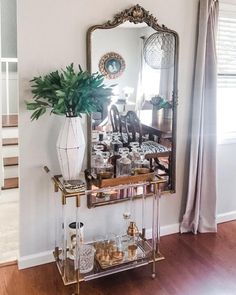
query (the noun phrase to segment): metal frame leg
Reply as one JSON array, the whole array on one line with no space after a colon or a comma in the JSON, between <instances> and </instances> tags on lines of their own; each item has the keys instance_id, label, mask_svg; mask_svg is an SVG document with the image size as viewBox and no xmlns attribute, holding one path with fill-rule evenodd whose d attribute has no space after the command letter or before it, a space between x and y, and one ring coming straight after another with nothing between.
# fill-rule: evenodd
<instances>
[{"instance_id":1,"label":"metal frame leg","mask_svg":"<svg viewBox=\"0 0 236 295\"><path fill-rule=\"evenodd\" d=\"M62 261L63 264L62 269L62 275L65 281L67 280L66 274L67 256L67 236L66 219L66 198L64 194L62 192Z\"/></svg>"},{"instance_id":2,"label":"metal frame leg","mask_svg":"<svg viewBox=\"0 0 236 295\"><path fill-rule=\"evenodd\" d=\"M80 225L80 218L79 214L80 202L80 195L77 195L76 198L76 242L75 257L74 266L76 274L77 282L75 288L75 295L79 295L80 293L80 248L82 241Z\"/></svg>"},{"instance_id":3,"label":"metal frame leg","mask_svg":"<svg viewBox=\"0 0 236 295\"><path fill-rule=\"evenodd\" d=\"M157 215L156 206L156 201L157 197L156 188L156 184L154 184L154 188L153 205L152 223L152 257L153 260L152 265L152 278L155 278L156 276L156 268L155 261L156 255L157 237L157 222L156 213Z\"/></svg>"},{"instance_id":4,"label":"metal frame leg","mask_svg":"<svg viewBox=\"0 0 236 295\"><path fill-rule=\"evenodd\" d=\"M156 258L159 253L160 237L160 203L161 191L158 184L155 184L154 187L153 206L153 212L152 231L152 239L153 255L152 274L152 278L155 278L156 276Z\"/></svg>"},{"instance_id":5,"label":"metal frame leg","mask_svg":"<svg viewBox=\"0 0 236 295\"><path fill-rule=\"evenodd\" d=\"M159 187L158 186L157 195L156 201L157 213L157 241L156 250L156 254L159 254L160 252L160 205L161 191Z\"/></svg>"}]
</instances>

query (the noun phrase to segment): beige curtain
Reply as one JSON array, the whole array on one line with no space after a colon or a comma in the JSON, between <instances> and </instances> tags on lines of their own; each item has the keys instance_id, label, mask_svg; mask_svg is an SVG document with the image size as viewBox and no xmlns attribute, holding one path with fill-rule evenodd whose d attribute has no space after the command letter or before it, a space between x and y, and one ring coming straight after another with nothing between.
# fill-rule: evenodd
<instances>
[{"instance_id":1,"label":"beige curtain","mask_svg":"<svg viewBox=\"0 0 236 295\"><path fill-rule=\"evenodd\" d=\"M191 124L192 128L191 133L190 162L188 185L188 192L185 212L181 226L181 232L192 232L196 234L198 232L216 232L217 228L216 223L216 99L217 77L216 44L217 25L219 6L218 1L210 0L200 0L199 9L199 21L195 71L193 94Z\"/></svg>"}]
</instances>

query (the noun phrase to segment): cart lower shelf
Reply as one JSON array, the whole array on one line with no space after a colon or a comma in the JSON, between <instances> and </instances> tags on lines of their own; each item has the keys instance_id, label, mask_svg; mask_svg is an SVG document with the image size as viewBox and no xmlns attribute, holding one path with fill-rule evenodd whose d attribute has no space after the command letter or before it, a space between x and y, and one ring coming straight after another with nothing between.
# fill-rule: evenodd
<instances>
[{"instance_id":1,"label":"cart lower shelf","mask_svg":"<svg viewBox=\"0 0 236 295\"><path fill-rule=\"evenodd\" d=\"M62 278L64 285L68 285L75 284L79 282L92 280L95 279L117 273L136 268L147 265L150 263L153 263L153 255L151 241L145 241L143 240L138 243L140 248L144 252L136 258L138 259L127 261L127 260L117 265L104 269L101 267L96 259L94 259L94 267L92 271L88 273L84 274L79 274L75 269L74 265L74 261L69 258L62 260L60 253L63 253L58 248L54 250L54 255L56 262L57 267ZM155 257L155 261L159 261L164 259L164 256L160 253L156 253Z\"/></svg>"}]
</instances>

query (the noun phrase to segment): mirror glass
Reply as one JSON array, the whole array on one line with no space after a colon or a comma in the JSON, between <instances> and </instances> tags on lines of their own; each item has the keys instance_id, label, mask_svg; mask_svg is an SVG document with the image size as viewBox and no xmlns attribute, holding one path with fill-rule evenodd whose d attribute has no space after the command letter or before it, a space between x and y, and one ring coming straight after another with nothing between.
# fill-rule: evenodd
<instances>
[{"instance_id":1,"label":"mirror glass","mask_svg":"<svg viewBox=\"0 0 236 295\"><path fill-rule=\"evenodd\" d=\"M110 158L115 154L132 159L135 149L151 166L143 162L142 167L148 167L157 174L166 179L165 190L174 192L175 188L175 127L176 115L175 106L177 89L177 33L162 27L157 31L157 26L151 27L145 22L134 23L129 21L125 21L121 24L104 29L104 26L97 26L89 32L88 55L89 70L94 73L99 72L105 76L105 86L113 86L113 95L110 100L88 118L88 144L89 148L88 159L91 171L98 161L108 164L113 164ZM132 163L131 174L141 170L135 170ZM119 148L128 148L129 150L124 150L119 153ZM116 141L123 143L117 148ZM101 152L99 148L100 143L104 147ZM114 177L115 170L111 168L113 172L112 177ZM133 146L135 141L138 148ZM119 171L115 174L122 175ZM100 160L98 154L101 154Z\"/></svg>"}]
</instances>

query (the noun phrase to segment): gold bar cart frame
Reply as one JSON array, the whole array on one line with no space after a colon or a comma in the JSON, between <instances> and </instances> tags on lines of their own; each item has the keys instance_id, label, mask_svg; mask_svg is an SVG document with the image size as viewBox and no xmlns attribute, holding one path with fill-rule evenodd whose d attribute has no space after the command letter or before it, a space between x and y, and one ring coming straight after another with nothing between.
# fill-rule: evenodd
<instances>
[{"instance_id":1,"label":"gold bar cart frame","mask_svg":"<svg viewBox=\"0 0 236 295\"><path fill-rule=\"evenodd\" d=\"M63 240L64 246L64 250L61 250L56 244L55 246L54 255L57 266L62 278L64 285L76 284L74 295L80 295L80 284L82 281L86 281L131 269L146 265L152 263L152 278L156 278L156 261L165 259L159 250L160 242L160 211L161 185L167 181L161 178L155 178L153 174L126 177L122 179L115 179L107 180L97 189L93 189L78 191L68 192L61 181L60 182L61 175L52 175L48 167L44 165L44 170L50 177L54 185L54 192L56 193L61 192L61 202L63 213L68 199L73 197L76 201L76 208L80 208L80 200L82 196L87 196L92 193L101 193L110 189L114 190L118 190L130 188L134 188L140 186L144 187L146 192L147 187L153 187L153 192L143 196L143 199L152 196L153 198L152 237L151 244L145 237L145 229L142 229L140 236L145 244L151 248L152 256L148 259L143 259L122 265L106 270L100 271L96 273L81 276L79 270L79 257L76 257L75 268L71 268L72 272L70 279L68 279L68 262L66 258L66 252L67 252L65 240L66 234L65 231ZM59 257L62 251L65 259L62 261ZM141 196L133 195L133 199L141 198ZM131 198L126 198L118 201L129 201ZM65 217L63 214L63 224L64 230L66 230L64 225L65 221ZM76 222L76 232L77 230L77 219Z\"/></svg>"}]
</instances>

